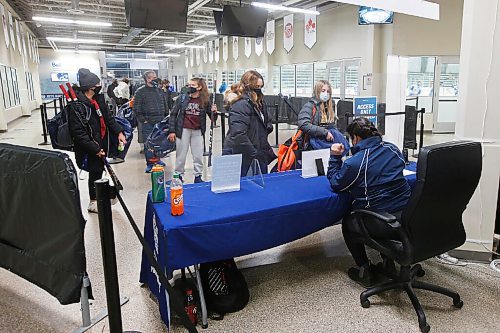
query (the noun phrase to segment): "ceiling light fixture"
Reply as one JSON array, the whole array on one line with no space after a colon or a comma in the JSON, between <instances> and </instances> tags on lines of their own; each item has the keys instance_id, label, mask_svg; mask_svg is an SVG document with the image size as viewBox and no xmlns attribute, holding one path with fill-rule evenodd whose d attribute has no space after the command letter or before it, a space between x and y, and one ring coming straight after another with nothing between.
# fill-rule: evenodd
<instances>
[{"instance_id":1,"label":"ceiling light fixture","mask_svg":"<svg viewBox=\"0 0 500 333\"><path fill-rule=\"evenodd\" d=\"M216 30L199 30L197 29L192 31L197 34L208 35L216 35L218 34Z\"/></svg>"},{"instance_id":2,"label":"ceiling light fixture","mask_svg":"<svg viewBox=\"0 0 500 333\"><path fill-rule=\"evenodd\" d=\"M97 51L87 50L83 50L65 49L59 49L55 51L59 53L68 53L85 54L95 54L99 53Z\"/></svg>"},{"instance_id":3,"label":"ceiling light fixture","mask_svg":"<svg viewBox=\"0 0 500 333\"><path fill-rule=\"evenodd\" d=\"M33 21L37 21L53 23L67 24L84 25L90 26L111 27L112 23L107 22L91 21L77 20L61 18L47 17L37 16L33 16L32 19Z\"/></svg>"},{"instance_id":4,"label":"ceiling light fixture","mask_svg":"<svg viewBox=\"0 0 500 333\"><path fill-rule=\"evenodd\" d=\"M258 2L252 2L251 5L257 7L263 8L268 10L270 11L279 10L292 12L297 13L301 13L315 15L319 15L320 13L319 12L315 10L311 10L293 7L288 7L280 5L276 5Z\"/></svg>"},{"instance_id":5,"label":"ceiling light fixture","mask_svg":"<svg viewBox=\"0 0 500 333\"><path fill-rule=\"evenodd\" d=\"M180 55L179 54L171 53L148 53L145 55L153 57L180 57Z\"/></svg>"},{"instance_id":6,"label":"ceiling light fixture","mask_svg":"<svg viewBox=\"0 0 500 333\"><path fill-rule=\"evenodd\" d=\"M81 44L100 44L104 42L102 40L94 39L68 38L64 37L49 37L45 38L49 41L58 42L63 42Z\"/></svg>"},{"instance_id":7,"label":"ceiling light fixture","mask_svg":"<svg viewBox=\"0 0 500 333\"><path fill-rule=\"evenodd\" d=\"M168 43L163 45L166 47L175 48L188 48L199 49L203 49L204 47L205 46L198 45L194 45L176 44L170 44Z\"/></svg>"}]
</instances>

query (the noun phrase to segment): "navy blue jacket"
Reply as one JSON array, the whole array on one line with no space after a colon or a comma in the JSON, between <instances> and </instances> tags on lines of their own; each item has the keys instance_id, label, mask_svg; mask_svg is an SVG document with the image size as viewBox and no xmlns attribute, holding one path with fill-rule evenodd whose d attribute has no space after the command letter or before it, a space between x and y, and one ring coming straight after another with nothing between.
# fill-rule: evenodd
<instances>
[{"instance_id":1,"label":"navy blue jacket","mask_svg":"<svg viewBox=\"0 0 500 333\"><path fill-rule=\"evenodd\" d=\"M332 189L336 192L349 191L352 199L352 209L358 209L362 208L393 213L402 210L410 197L411 190L403 174L405 163L402 154L396 146L390 143L383 142L379 136L375 136L363 140L351 148L352 156L343 162L340 156L334 156L330 158L327 176L330 182Z\"/></svg>"}]
</instances>

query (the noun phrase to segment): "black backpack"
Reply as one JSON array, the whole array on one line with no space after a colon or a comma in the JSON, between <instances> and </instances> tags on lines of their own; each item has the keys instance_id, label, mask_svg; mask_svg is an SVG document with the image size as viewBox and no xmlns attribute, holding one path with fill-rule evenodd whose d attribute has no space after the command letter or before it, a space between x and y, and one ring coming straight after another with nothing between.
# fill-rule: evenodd
<instances>
[{"instance_id":1,"label":"black backpack","mask_svg":"<svg viewBox=\"0 0 500 333\"><path fill-rule=\"evenodd\" d=\"M222 315L242 310L248 304L249 298L249 293L248 286L241 271L237 267L233 259L225 260L201 264L200 267L200 275L207 307L208 310Z\"/></svg>"},{"instance_id":2,"label":"black backpack","mask_svg":"<svg viewBox=\"0 0 500 333\"><path fill-rule=\"evenodd\" d=\"M70 132L68 120L68 108L70 104L68 104L58 113L52 118L47 121L47 127L49 134L52 146L54 149L58 149L70 151L73 151L73 141Z\"/></svg>"}]
</instances>

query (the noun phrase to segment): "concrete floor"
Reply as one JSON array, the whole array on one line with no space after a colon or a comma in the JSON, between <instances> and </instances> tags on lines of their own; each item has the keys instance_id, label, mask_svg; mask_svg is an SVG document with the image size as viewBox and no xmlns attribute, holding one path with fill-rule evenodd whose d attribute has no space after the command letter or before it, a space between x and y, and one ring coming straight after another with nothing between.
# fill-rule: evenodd
<instances>
[{"instance_id":1,"label":"concrete floor","mask_svg":"<svg viewBox=\"0 0 500 333\"><path fill-rule=\"evenodd\" d=\"M372 307L364 310L359 303L359 295L364 289L349 280L345 272L353 263L344 243L339 226L334 226L291 243L236 259L248 283L250 290L250 301L246 308L237 313L227 315L223 321L209 321L209 328L199 332L326 332L419 332L416 316L409 300L403 293L391 292L372 298ZM442 296L423 292L418 293L433 332L498 332L500 328L499 312L500 286L500 275L490 270L486 264L470 264L462 267L439 264L434 258L423 263L426 274L422 280L452 288L461 294L465 304L461 310L453 309L450 300ZM6 270L0 270L0 332L70 332L81 324L79 304L62 306L49 294ZM131 299L122 309L124 330L146 332L163 332L167 330L160 317L157 304L151 297L148 289L138 283L141 255L141 248L120 206L113 206L116 246L121 295ZM135 139L124 164L115 165L115 169L125 188L123 196L132 214L142 230L144 221L146 194L150 187L150 176L144 173L144 156L139 154L139 146ZM87 219L85 234L87 264L95 298L91 306L92 315L96 314L106 306L103 272L97 215L87 213L88 195L86 180L83 180L80 189L84 214ZM18 144L36 147L42 140L39 112L34 112L31 117L18 120L9 125L9 131L0 135L0 142ZM441 142L451 139L450 135L425 135L425 144ZM108 321L103 320L88 332L109 332ZM216 128L214 151L219 155L221 150L221 131ZM186 182L193 182L192 160L188 156ZM279 135L281 143L295 131L284 126ZM173 156L165 159L168 175L172 175ZM171 332L185 332L174 318ZM206 170L203 178L210 179L210 172ZM269 141L274 145L274 135ZM371 253L375 260L377 254Z\"/></svg>"}]
</instances>

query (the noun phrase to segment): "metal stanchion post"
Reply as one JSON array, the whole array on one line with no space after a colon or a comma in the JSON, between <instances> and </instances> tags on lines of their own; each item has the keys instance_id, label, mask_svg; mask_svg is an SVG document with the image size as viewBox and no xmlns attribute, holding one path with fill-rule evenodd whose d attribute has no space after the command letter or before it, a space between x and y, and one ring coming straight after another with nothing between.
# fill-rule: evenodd
<instances>
[{"instance_id":1,"label":"metal stanchion post","mask_svg":"<svg viewBox=\"0 0 500 333\"><path fill-rule=\"evenodd\" d=\"M279 147L279 133L278 135L279 127L279 104L275 104L274 106L275 110L275 146L273 147Z\"/></svg>"},{"instance_id":2,"label":"metal stanchion post","mask_svg":"<svg viewBox=\"0 0 500 333\"><path fill-rule=\"evenodd\" d=\"M221 121L222 139L222 150L224 147L225 136L226 132L225 129L225 125L226 117L225 112L221 112Z\"/></svg>"},{"instance_id":3,"label":"metal stanchion post","mask_svg":"<svg viewBox=\"0 0 500 333\"><path fill-rule=\"evenodd\" d=\"M57 99L55 99L53 100L54 116L57 114Z\"/></svg>"},{"instance_id":4,"label":"metal stanchion post","mask_svg":"<svg viewBox=\"0 0 500 333\"><path fill-rule=\"evenodd\" d=\"M43 142L38 144L39 145L49 145L47 138L47 122L45 104L41 104L40 107L40 113L42 125L42 135L44 139L44 141Z\"/></svg>"},{"instance_id":5,"label":"metal stanchion post","mask_svg":"<svg viewBox=\"0 0 500 333\"><path fill-rule=\"evenodd\" d=\"M120 302L118 278L116 260L113 225L111 209L109 180L105 179L95 181L97 200L98 212L102 254L103 260L105 285L107 304L109 315L109 325L111 333L119 333L123 332L122 328L121 307Z\"/></svg>"},{"instance_id":6,"label":"metal stanchion post","mask_svg":"<svg viewBox=\"0 0 500 333\"><path fill-rule=\"evenodd\" d=\"M59 97L59 102L60 110L62 113L63 107L64 109L63 101L63 97L61 97L63 96Z\"/></svg>"}]
</instances>

